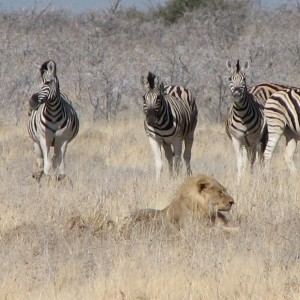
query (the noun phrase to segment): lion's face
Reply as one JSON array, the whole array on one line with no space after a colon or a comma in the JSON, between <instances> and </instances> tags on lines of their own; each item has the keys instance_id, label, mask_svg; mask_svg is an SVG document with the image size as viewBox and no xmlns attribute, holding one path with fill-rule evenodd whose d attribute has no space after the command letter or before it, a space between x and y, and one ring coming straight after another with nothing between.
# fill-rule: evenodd
<instances>
[{"instance_id":1,"label":"lion's face","mask_svg":"<svg viewBox=\"0 0 300 300\"><path fill-rule=\"evenodd\" d=\"M199 175L199 177L197 181L197 185L199 194L203 196L206 200L211 212L215 213L219 211L229 211L234 203L234 202L233 198L229 195L225 187L223 186L213 178L207 176Z\"/></svg>"}]
</instances>

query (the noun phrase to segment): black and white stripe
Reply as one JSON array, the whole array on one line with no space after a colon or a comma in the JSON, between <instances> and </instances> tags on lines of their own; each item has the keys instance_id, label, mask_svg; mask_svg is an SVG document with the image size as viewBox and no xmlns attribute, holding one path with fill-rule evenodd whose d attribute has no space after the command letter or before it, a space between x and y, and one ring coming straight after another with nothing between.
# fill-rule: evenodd
<instances>
[{"instance_id":1,"label":"black and white stripe","mask_svg":"<svg viewBox=\"0 0 300 300\"><path fill-rule=\"evenodd\" d=\"M265 107L265 114L268 131L268 140L264 156L266 164L270 164L271 159L281 136L285 134L286 140L285 160L291 172L295 172L296 168L293 161L293 157L297 146L297 142L300 138L300 89L287 89L285 90L276 92L271 95L266 102Z\"/></svg>"},{"instance_id":2,"label":"black and white stripe","mask_svg":"<svg viewBox=\"0 0 300 300\"><path fill-rule=\"evenodd\" d=\"M164 86L153 73L149 72L146 83L142 76L142 82L144 86L146 85L146 92L143 96L143 109L145 116L145 129L155 156L156 172L156 178L159 179L162 171L162 162L161 147L163 147L169 164L169 171L171 176L173 173L173 150L175 157L174 169L177 175L180 169L183 140L185 145L183 157L185 161L188 177L192 174L190 163L191 153L194 137L194 132L197 122L197 118L198 112L195 100L190 91L180 86Z\"/></svg>"},{"instance_id":3,"label":"black and white stripe","mask_svg":"<svg viewBox=\"0 0 300 300\"><path fill-rule=\"evenodd\" d=\"M296 89L296 87L293 87L285 85L272 83L271 83L264 82L257 85L254 85L248 88L248 92L253 95L253 96L258 103L264 107L267 100L272 94L278 91L287 89L291 88L292 89Z\"/></svg>"},{"instance_id":4,"label":"black and white stripe","mask_svg":"<svg viewBox=\"0 0 300 300\"><path fill-rule=\"evenodd\" d=\"M37 163L37 170L33 175L38 181L43 173L49 176L52 166L55 170L58 181L65 176L65 164L64 159L68 143L77 135L79 128L79 120L75 110L66 96L60 92L59 83L56 73L56 63L51 60L44 63L40 68L43 84L38 93L33 94L29 103L29 116L28 129L29 135L34 142L34 147ZM55 148L52 162L49 153L51 147Z\"/></svg>"},{"instance_id":5,"label":"black and white stripe","mask_svg":"<svg viewBox=\"0 0 300 300\"><path fill-rule=\"evenodd\" d=\"M252 168L256 158L257 149L261 160L263 159L263 153L266 142L267 135L263 111L263 105L255 100L252 94L247 91L246 78L245 73L249 67L249 63L247 62L241 67L238 59L235 67L227 60L227 67L230 71L229 84L233 98L233 102L230 108L225 124L225 128L228 135L232 141L237 157L237 172L238 182L240 182L243 170L244 169L247 155L251 168Z\"/></svg>"}]
</instances>

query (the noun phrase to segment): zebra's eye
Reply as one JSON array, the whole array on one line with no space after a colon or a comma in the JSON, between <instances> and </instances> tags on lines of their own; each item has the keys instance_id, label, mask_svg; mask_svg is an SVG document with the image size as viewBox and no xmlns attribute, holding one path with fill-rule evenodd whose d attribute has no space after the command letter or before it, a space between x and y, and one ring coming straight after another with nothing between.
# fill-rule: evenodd
<instances>
[{"instance_id":1,"label":"zebra's eye","mask_svg":"<svg viewBox=\"0 0 300 300\"><path fill-rule=\"evenodd\" d=\"M232 79L232 77L229 77L228 80L231 81Z\"/></svg>"}]
</instances>

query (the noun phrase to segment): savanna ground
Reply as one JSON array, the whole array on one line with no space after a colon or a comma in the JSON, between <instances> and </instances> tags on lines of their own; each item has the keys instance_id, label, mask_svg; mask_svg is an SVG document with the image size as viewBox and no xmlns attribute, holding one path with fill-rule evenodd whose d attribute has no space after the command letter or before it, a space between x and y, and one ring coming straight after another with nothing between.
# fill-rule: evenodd
<instances>
[{"instance_id":1,"label":"savanna ground","mask_svg":"<svg viewBox=\"0 0 300 300\"><path fill-rule=\"evenodd\" d=\"M192 161L194 174L203 173L213 176L226 186L237 202L228 215L231 223L239 226L239 231L228 234L216 229L199 226L187 227L175 236L168 235L163 230L153 233L149 231L142 235L135 231L126 239L110 224L109 219L120 225L123 218L136 208L152 207L163 208L169 203L177 187L184 179L183 175L176 179L169 179L166 167L160 185L154 179L153 157L143 126L143 119L124 114L116 122L112 121L105 124L83 123L79 135L69 146L67 153L67 172L73 184L67 181L59 183L43 179L39 186L31 176L32 164L34 159L32 144L27 134L25 119L17 126L6 126L0 128L1 169L1 189L0 258L1 263L0 294L2 299L300 299L300 275L299 254L300 248L299 187L299 175L291 176L280 162L282 158L282 145L277 152L271 174L267 178L257 168L252 175L248 173L240 186L236 184L234 152L222 125L197 124Z\"/></svg>"}]
</instances>

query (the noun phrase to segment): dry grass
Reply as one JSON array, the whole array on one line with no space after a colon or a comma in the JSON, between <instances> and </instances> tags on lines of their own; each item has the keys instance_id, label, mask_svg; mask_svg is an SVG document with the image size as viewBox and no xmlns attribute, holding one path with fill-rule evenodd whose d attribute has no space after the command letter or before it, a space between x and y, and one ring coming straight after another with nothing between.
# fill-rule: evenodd
<instances>
[{"instance_id":1,"label":"dry grass","mask_svg":"<svg viewBox=\"0 0 300 300\"><path fill-rule=\"evenodd\" d=\"M248 173L239 188L235 179L235 159L231 145L221 125L198 124L192 162L194 173L204 173L213 176L229 189L236 201L229 218L232 223L240 225L240 230L230 234L211 228L194 227L185 229L176 236L170 236L161 231L151 235L151 231L141 236L135 231L128 240L120 236L110 220L117 223L132 210L145 207L162 208L168 204L183 177L173 180L169 179L165 168L161 184L155 184L153 158L143 127L142 116L138 119L127 116L114 123L102 125L83 122L79 135L70 145L67 152L67 171L73 186L68 181L60 183L42 180L40 187L31 177L32 165L34 159L32 145L23 122L17 127L0 127L0 172L1 176L0 229L0 283L0 294L3 299L205 299L299 299L300 295L300 222L299 175L291 176L280 161L283 157L281 148L277 151L272 172L267 179L257 168L252 176Z\"/></svg>"}]
</instances>

